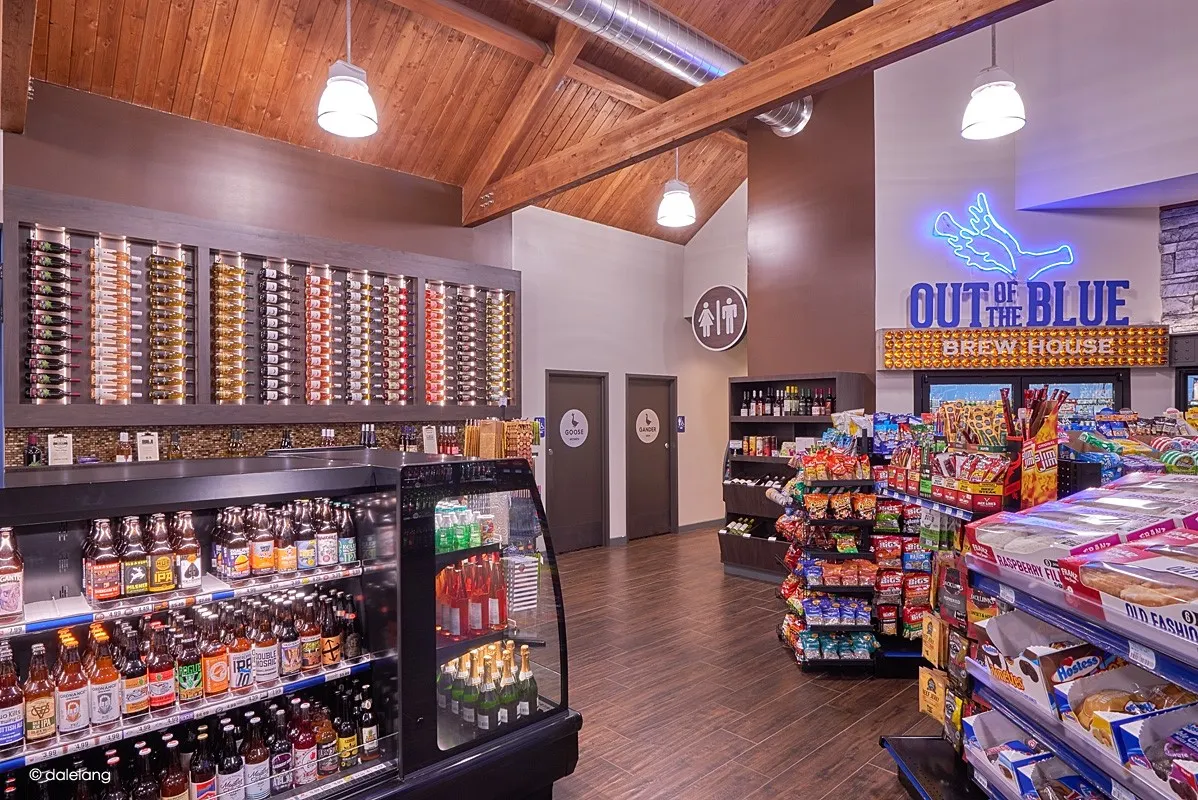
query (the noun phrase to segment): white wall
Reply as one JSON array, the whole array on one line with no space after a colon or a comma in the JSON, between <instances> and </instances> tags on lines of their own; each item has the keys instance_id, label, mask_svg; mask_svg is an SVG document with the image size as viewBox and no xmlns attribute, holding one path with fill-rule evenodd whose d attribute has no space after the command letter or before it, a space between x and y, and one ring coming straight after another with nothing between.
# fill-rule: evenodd
<instances>
[{"instance_id":1,"label":"white wall","mask_svg":"<svg viewBox=\"0 0 1198 800\"><path fill-rule=\"evenodd\" d=\"M1186 0L1057 0L1006 22L1000 29L1001 45L1011 58L1004 63L1017 81L1029 113L1029 126L1019 137L1017 160L1019 206L1026 208L1051 204L1160 205L1194 200L1194 181L1184 181L1176 189L1189 195L1170 194L1163 183L1155 199L1149 191L1123 192L1123 188L1168 181L1198 173L1198 94L1192 79L1198 72L1198 50L1193 43L1198 30L1198 2ZM1079 202L1078 198L1114 192L1114 195Z\"/></svg>"},{"instance_id":2,"label":"white wall","mask_svg":"<svg viewBox=\"0 0 1198 800\"><path fill-rule=\"evenodd\" d=\"M685 264L681 302L682 316L689 318L699 297L709 288L715 285L733 285L747 294L747 240L748 188L745 180L685 246Z\"/></svg>"},{"instance_id":3,"label":"white wall","mask_svg":"<svg viewBox=\"0 0 1198 800\"><path fill-rule=\"evenodd\" d=\"M912 283L996 279L999 273L971 273L953 257L945 243L930 234L936 214L943 209L967 219L966 207L979 191L988 193L995 216L1033 248L1067 242L1074 248L1076 263L1053 272L1056 280L1130 279L1126 310L1132 324L1158 322L1161 314L1157 208L1055 212L1017 211L1019 188L1017 174L1023 142L1040 123L1041 108L1028 102L1029 125L1021 133L991 142L970 142L959 137L961 115L977 71L989 62L989 34L983 30L887 67L875 73L876 232L877 242L876 321L878 329L908 327L907 308ZM1171 404L1171 379L1167 371L1133 371L1132 394L1136 408L1154 413ZM912 411L914 392L911 372L877 372L877 409ZM1036 11L999 26L999 64L1010 65L1011 25L1028 23ZM1040 77L1019 63L1010 66L1021 88L1036 83ZM1074 0L1058 0L1049 7L1082 5Z\"/></svg>"}]
</instances>

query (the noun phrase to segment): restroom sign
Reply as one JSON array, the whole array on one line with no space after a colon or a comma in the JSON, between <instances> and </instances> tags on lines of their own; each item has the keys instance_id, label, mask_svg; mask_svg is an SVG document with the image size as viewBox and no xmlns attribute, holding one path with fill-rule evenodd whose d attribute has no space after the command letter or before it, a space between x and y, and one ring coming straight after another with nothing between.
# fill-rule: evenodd
<instances>
[{"instance_id":1,"label":"restroom sign","mask_svg":"<svg viewBox=\"0 0 1198 800\"><path fill-rule=\"evenodd\" d=\"M589 433L589 423L585 414L577 408L566 411L559 422L559 433L563 443L569 447L574 448L581 446L587 440Z\"/></svg>"},{"instance_id":2,"label":"restroom sign","mask_svg":"<svg viewBox=\"0 0 1198 800\"><path fill-rule=\"evenodd\" d=\"M709 289L697 300L692 315L692 329L696 339L704 348L714 351L725 351L741 341L747 329L747 301L742 292L734 286L719 285Z\"/></svg>"},{"instance_id":3,"label":"restroom sign","mask_svg":"<svg viewBox=\"0 0 1198 800\"><path fill-rule=\"evenodd\" d=\"M657 440L660 430L660 421L658 416L654 410L650 408L644 408L637 416L635 424L636 433L638 437L643 443L650 444Z\"/></svg>"}]
</instances>

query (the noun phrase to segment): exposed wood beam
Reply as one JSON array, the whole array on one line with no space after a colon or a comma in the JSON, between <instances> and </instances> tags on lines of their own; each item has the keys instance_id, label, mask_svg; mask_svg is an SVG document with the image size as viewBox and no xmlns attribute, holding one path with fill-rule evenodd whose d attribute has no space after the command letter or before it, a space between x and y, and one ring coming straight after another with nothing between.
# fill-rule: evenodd
<instances>
[{"instance_id":1,"label":"exposed wood beam","mask_svg":"<svg viewBox=\"0 0 1198 800\"><path fill-rule=\"evenodd\" d=\"M559 19L556 28L553 52L548 64L543 67L534 65L527 75L495 131L478 157L463 187L463 215L476 206L482 190L504 166L514 146L521 138L534 118L540 117L550 97L576 58L588 36L585 30Z\"/></svg>"},{"instance_id":2,"label":"exposed wood beam","mask_svg":"<svg viewBox=\"0 0 1198 800\"><path fill-rule=\"evenodd\" d=\"M35 21L37 9L37 0L3 0L0 40L0 128L7 132L20 134L24 131L27 113L30 73Z\"/></svg>"},{"instance_id":3,"label":"exposed wood beam","mask_svg":"<svg viewBox=\"0 0 1198 800\"><path fill-rule=\"evenodd\" d=\"M494 19L451 0L390 0L390 2L466 34L526 61L545 66L552 54L548 45ZM568 69L565 76L591 87L633 107L646 111L659 105L667 99L655 94L586 61L578 59ZM742 150L746 148L745 137L734 131L720 131L717 135L727 143Z\"/></svg>"},{"instance_id":4,"label":"exposed wood beam","mask_svg":"<svg viewBox=\"0 0 1198 800\"><path fill-rule=\"evenodd\" d=\"M464 224L473 225L493 219L706 135L735 121L753 116L802 95L811 94L1046 3L1051 0L886 0L789 44L771 54L630 119L592 139L578 143L488 185L482 195L483 202L464 217Z\"/></svg>"}]
</instances>

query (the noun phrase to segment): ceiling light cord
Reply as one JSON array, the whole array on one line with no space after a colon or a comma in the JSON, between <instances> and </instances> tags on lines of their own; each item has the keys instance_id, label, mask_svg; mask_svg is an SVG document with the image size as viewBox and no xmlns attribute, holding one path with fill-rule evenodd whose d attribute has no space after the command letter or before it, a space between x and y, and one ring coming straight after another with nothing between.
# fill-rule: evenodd
<instances>
[{"instance_id":1,"label":"ceiling light cord","mask_svg":"<svg viewBox=\"0 0 1198 800\"><path fill-rule=\"evenodd\" d=\"M675 148L675 180L680 179L679 168L679 148Z\"/></svg>"},{"instance_id":2,"label":"ceiling light cord","mask_svg":"<svg viewBox=\"0 0 1198 800\"><path fill-rule=\"evenodd\" d=\"M346 0L346 62L352 65L351 50L351 16L350 0Z\"/></svg>"},{"instance_id":3,"label":"ceiling light cord","mask_svg":"<svg viewBox=\"0 0 1198 800\"><path fill-rule=\"evenodd\" d=\"M991 56L992 54L991 68L997 67L997 57L996 34L996 25L991 25L990 29L991 35Z\"/></svg>"}]
</instances>

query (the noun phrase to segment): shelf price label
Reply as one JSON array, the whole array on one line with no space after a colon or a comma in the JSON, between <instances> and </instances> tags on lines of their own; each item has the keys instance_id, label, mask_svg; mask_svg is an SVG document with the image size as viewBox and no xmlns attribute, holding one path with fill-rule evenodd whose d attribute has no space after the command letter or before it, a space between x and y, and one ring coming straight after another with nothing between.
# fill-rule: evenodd
<instances>
[{"instance_id":1,"label":"shelf price label","mask_svg":"<svg viewBox=\"0 0 1198 800\"><path fill-rule=\"evenodd\" d=\"M1156 669L1156 654L1152 649L1134 641L1128 641L1128 660L1150 671Z\"/></svg>"},{"instance_id":2,"label":"shelf price label","mask_svg":"<svg viewBox=\"0 0 1198 800\"><path fill-rule=\"evenodd\" d=\"M999 599L1009 604L1015 604L1016 600L1016 595L1014 589L1006 585L1000 585L999 590Z\"/></svg>"},{"instance_id":3,"label":"shelf price label","mask_svg":"<svg viewBox=\"0 0 1198 800\"><path fill-rule=\"evenodd\" d=\"M1132 792L1116 782L1112 781L1110 793L1112 800L1137 800L1136 795Z\"/></svg>"}]
</instances>

